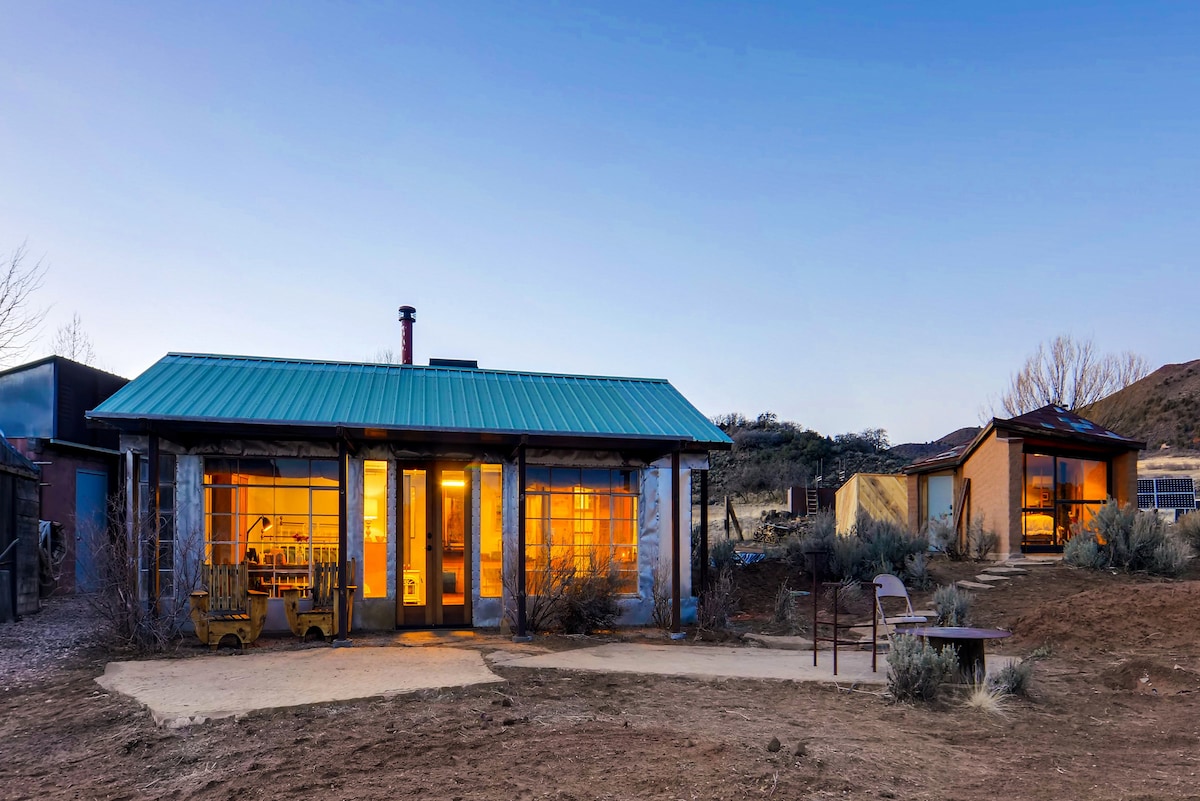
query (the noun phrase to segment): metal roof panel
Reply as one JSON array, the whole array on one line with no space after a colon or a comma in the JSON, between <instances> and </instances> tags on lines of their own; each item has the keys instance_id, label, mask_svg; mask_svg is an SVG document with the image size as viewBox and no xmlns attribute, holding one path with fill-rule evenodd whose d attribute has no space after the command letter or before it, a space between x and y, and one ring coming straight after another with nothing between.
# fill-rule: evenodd
<instances>
[{"instance_id":1,"label":"metal roof panel","mask_svg":"<svg viewBox=\"0 0 1200 801\"><path fill-rule=\"evenodd\" d=\"M386 365L218 355L173 353L166 356L88 414L95 420L145 418L254 424L339 425L438 431L442 430L569 435L595 435L623 438L674 438L701 443L730 444L730 439L665 380L548 374L445 366Z\"/></svg>"}]
</instances>

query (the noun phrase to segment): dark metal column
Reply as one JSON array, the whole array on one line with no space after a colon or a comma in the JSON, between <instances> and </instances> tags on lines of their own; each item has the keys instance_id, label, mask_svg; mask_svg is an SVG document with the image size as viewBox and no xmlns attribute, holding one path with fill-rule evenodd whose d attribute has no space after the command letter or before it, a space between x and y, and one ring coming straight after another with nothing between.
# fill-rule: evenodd
<instances>
[{"instance_id":1,"label":"dark metal column","mask_svg":"<svg viewBox=\"0 0 1200 801\"><path fill-rule=\"evenodd\" d=\"M672 453L671 466L671 483L672 487L671 508L671 525L670 534L672 545L672 621L671 630L672 634L679 634L681 630L681 588L680 520L681 506L680 465L680 452L676 450Z\"/></svg>"},{"instance_id":2,"label":"dark metal column","mask_svg":"<svg viewBox=\"0 0 1200 801\"><path fill-rule=\"evenodd\" d=\"M338 559L338 609L336 625L337 630L336 641L346 645L347 637L348 587L347 570L348 536L347 505L348 463L349 451L345 436L340 436L338 443L339 483L339 512Z\"/></svg>"},{"instance_id":3,"label":"dark metal column","mask_svg":"<svg viewBox=\"0 0 1200 801\"><path fill-rule=\"evenodd\" d=\"M517 638L527 638L526 601L526 485L526 447L522 444L518 451L518 531L516 576L517 576L516 600L517 604Z\"/></svg>"},{"instance_id":4,"label":"dark metal column","mask_svg":"<svg viewBox=\"0 0 1200 801\"><path fill-rule=\"evenodd\" d=\"M160 574L158 562L159 554L159 533L160 529L159 512L159 485L160 455L159 440L156 434L150 433L148 437L147 472L147 519L148 532L142 536L148 536L144 546L148 551L145 556L146 570L152 573L148 578L147 586L149 595L147 609L152 618L159 614Z\"/></svg>"},{"instance_id":5,"label":"dark metal column","mask_svg":"<svg viewBox=\"0 0 1200 801\"><path fill-rule=\"evenodd\" d=\"M708 470L700 470L699 475L700 501L700 555L699 581L700 587L697 595L701 595L708 591L709 574L709 543L708 520Z\"/></svg>"}]
</instances>

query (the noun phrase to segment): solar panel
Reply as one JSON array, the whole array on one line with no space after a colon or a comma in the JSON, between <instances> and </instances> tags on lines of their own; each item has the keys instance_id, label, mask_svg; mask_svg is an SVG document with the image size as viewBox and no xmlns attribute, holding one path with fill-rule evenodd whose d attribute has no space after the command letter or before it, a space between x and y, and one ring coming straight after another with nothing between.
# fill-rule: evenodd
<instances>
[{"instance_id":1,"label":"solar panel","mask_svg":"<svg viewBox=\"0 0 1200 801\"><path fill-rule=\"evenodd\" d=\"M1197 509L1194 481L1192 477L1167 478L1137 479L1138 504L1139 509Z\"/></svg>"}]
</instances>

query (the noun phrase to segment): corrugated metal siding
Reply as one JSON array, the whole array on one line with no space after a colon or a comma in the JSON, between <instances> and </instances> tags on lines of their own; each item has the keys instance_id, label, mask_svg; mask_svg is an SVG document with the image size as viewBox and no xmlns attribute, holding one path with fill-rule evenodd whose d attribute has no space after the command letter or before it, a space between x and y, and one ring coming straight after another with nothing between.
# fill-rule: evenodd
<instances>
[{"instance_id":1,"label":"corrugated metal siding","mask_svg":"<svg viewBox=\"0 0 1200 801\"><path fill-rule=\"evenodd\" d=\"M128 417L308 425L344 425L385 428L680 438L698 442L729 443L729 439L665 380L555 375L460 368L340 363L207 355L169 354L94 410L90 416L97 419Z\"/></svg>"}]
</instances>

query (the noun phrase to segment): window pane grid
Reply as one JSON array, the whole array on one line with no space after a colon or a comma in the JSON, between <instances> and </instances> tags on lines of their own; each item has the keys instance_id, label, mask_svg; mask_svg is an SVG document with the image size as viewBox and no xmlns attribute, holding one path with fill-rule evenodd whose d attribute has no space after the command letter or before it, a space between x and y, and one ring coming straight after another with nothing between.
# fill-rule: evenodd
<instances>
[{"instance_id":1,"label":"window pane grid","mask_svg":"<svg viewBox=\"0 0 1200 801\"><path fill-rule=\"evenodd\" d=\"M536 593L550 573L612 571L616 576L620 593L636 593L638 574L637 542L638 486L636 471L564 468L530 468L527 472L526 511L526 546L527 592Z\"/></svg>"},{"instance_id":2,"label":"window pane grid","mask_svg":"<svg viewBox=\"0 0 1200 801\"><path fill-rule=\"evenodd\" d=\"M205 558L215 564L248 564L252 588L263 589L278 598L284 589L310 587L314 563L336 563L339 525L337 481L330 489L328 476L337 474L336 461L312 459L242 459L214 458L205 460Z\"/></svg>"}]
</instances>

